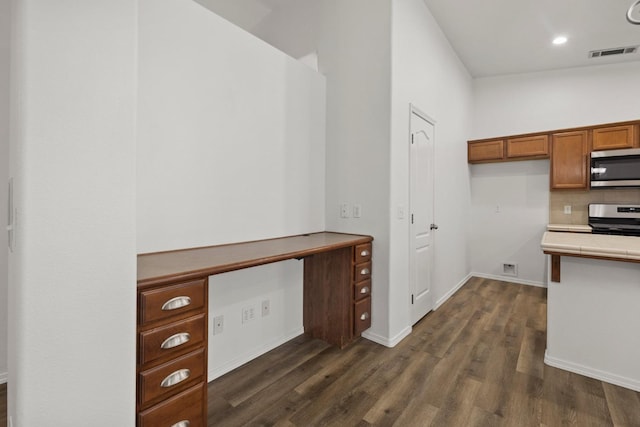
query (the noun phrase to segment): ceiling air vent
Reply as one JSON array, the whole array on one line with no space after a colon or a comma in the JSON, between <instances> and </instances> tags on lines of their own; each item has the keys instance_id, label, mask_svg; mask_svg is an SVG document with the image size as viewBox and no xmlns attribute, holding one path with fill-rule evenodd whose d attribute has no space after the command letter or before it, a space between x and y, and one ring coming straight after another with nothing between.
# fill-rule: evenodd
<instances>
[{"instance_id":1,"label":"ceiling air vent","mask_svg":"<svg viewBox=\"0 0 640 427\"><path fill-rule=\"evenodd\" d=\"M629 47L614 48L608 49L589 51L589 57L592 58L603 57L615 55L629 54L637 52L638 46L631 46Z\"/></svg>"}]
</instances>

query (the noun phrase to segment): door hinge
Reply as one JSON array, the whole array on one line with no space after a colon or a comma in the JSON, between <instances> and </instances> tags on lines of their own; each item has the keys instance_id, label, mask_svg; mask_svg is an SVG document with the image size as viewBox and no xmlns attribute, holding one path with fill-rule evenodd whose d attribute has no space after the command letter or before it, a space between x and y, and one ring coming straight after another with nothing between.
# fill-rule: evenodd
<instances>
[{"instance_id":1,"label":"door hinge","mask_svg":"<svg viewBox=\"0 0 640 427\"><path fill-rule=\"evenodd\" d=\"M414 222L414 214L411 214L411 224L415 223Z\"/></svg>"},{"instance_id":2,"label":"door hinge","mask_svg":"<svg viewBox=\"0 0 640 427\"><path fill-rule=\"evenodd\" d=\"M412 293L411 298L411 304L414 304L414 296Z\"/></svg>"},{"instance_id":3,"label":"door hinge","mask_svg":"<svg viewBox=\"0 0 640 427\"><path fill-rule=\"evenodd\" d=\"M412 132L411 137L411 144L414 144L414 135Z\"/></svg>"}]
</instances>

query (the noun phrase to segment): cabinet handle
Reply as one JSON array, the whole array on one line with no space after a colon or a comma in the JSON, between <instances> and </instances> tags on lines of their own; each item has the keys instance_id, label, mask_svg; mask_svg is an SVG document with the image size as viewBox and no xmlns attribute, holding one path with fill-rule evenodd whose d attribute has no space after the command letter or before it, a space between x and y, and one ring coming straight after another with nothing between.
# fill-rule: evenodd
<instances>
[{"instance_id":1,"label":"cabinet handle","mask_svg":"<svg viewBox=\"0 0 640 427\"><path fill-rule=\"evenodd\" d=\"M369 293L370 290L368 286L367 288L366 286L362 288L361 288L360 292L361 294L365 294Z\"/></svg>"},{"instance_id":2,"label":"cabinet handle","mask_svg":"<svg viewBox=\"0 0 640 427\"><path fill-rule=\"evenodd\" d=\"M191 373L190 369L180 369L167 376L161 383L161 387L166 388L171 387L189 378Z\"/></svg>"},{"instance_id":3,"label":"cabinet handle","mask_svg":"<svg viewBox=\"0 0 640 427\"><path fill-rule=\"evenodd\" d=\"M188 420L183 420L181 421L176 423L171 426L172 427L189 427L190 425L190 421Z\"/></svg>"},{"instance_id":4,"label":"cabinet handle","mask_svg":"<svg viewBox=\"0 0 640 427\"><path fill-rule=\"evenodd\" d=\"M364 312L360 317L361 318L359 319L363 321L368 319L369 318L369 314L368 312Z\"/></svg>"},{"instance_id":5,"label":"cabinet handle","mask_svg":"<svg viewBox=\"0 0 640 427\"><path fill-rule=\"evenodd\" d=\"M174 348L186 343L190 340L190 334L185 332L183 333L178 333L171 336L164 340L160 347L163 349L169 349Z\"/></svg>"},{"instance_id":6,"label":"cabinet handle","mask_svg":"<svg viewBox=\"0 0 640 427\"><path fill-rule=\"evenodd\" d=\"M370 255L370 252L367 250L362 250L360 254L362 258L363 257L366 257Z\"/></svg>"},{"instance_id":7,"label":"cabinet handle","mask_svg":"<svg viewBox=\"0 0 640 427\"><path fill-rule=\"evenodd\" d=\"M191 298L187 296L179 296L171 299L165 302L162 307L162 311L169 311L181 308L187 306L191 304Z\"/></svg>"},{"instance_id":8,"label":"cabinet handle","mask_svg":"<svg viewBox=\"0 0 640 427\"><path fill-rule=\"evenodd\" d=\"M370 272L369 268L363 268L360 272L361 275L366 275L370 274Z\"/></svg>"}]
</instances>

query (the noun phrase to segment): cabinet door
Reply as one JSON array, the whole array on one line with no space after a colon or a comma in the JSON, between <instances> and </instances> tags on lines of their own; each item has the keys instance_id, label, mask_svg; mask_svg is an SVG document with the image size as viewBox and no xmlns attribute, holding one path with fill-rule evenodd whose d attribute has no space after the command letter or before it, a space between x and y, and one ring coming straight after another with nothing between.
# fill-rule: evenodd
<instances>
[{"instance_id":1,"label":"cabinet door","mask_svg":"<svg viewBox=\"0 0 640 427\"><path fill-rule=\"evenodd\" d=\"M549 146L548 135L535 135L537 136L532 136L507 139L506 155L507 159L546 158L549 156Z\"/></svg>"},{"instance_id":2,"label":"cabinet door","mask_svg":"<svg viewBox=\"0 0 640 427\"><path fill-rule=\"evenodd\" d=\"M588 159L588 131L576 131L574 132L557 133L552 135L551 156L551 168L550 179L551 189L586 189L588 185L587 165Z\"/></svg>"},{"instance_id":3,"label":"cabinet door","mask_svg":"<svg viewBox=\"0 0 640 427\"><path fill-rule=\"evenodd\" d=\"M617 126L598 128L593 129L592 150L604 150L617 149L632 148L636 147L638 143L636 133L637 125L626 125L622 126Z\"/></svg>"},{"instance_id":4,"label":"cabinet door","mask_svg":"<svg viewBox=\"0 0 640 427\"><path fill-rule=\"evenodd\" d=\"M479 163L500 161L504 159L504 140L497 140L472 142L468 142L468 163Z\"/></svg>"}]
</instances>

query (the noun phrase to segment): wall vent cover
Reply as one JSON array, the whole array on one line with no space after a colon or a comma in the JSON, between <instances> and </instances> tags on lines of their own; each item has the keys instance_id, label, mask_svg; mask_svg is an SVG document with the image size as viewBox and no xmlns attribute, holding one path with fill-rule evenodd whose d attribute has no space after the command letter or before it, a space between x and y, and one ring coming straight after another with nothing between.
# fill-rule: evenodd
<instances>
[{"instance_id":1,"label":"wall vent cover","mask_svg":"<svg viewBox=\"0 0 640 427\"><path fill-rule=\"evenodd\" d=\"M610 48L611 49L594 50L589 52L589 57L592 58L603 57L615 55L630 54L637 52L639 46L628 46L630 47Z\"/></svg>"}]
</instances>

